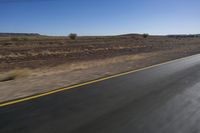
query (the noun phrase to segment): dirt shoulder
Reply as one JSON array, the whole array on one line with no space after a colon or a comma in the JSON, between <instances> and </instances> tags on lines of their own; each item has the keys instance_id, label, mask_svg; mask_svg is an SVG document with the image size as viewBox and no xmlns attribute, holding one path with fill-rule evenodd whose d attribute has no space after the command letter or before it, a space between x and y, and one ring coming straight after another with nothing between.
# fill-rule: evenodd
<instances>
[{"instance_id":1,"label":"dirt shoulder","mask_svg":"<svg viewBox=\"0 0 200 133\"><path fill-rule=\"evenodd\" d=\"M122 72L141 68L168 61L171 60L187 56L199 53L200 52L200 48L198 49L194 47L189 49L186 47L170 50L164 50L153 52L145 52L137 54L133 54L117 56L108 58L88 61L81 61L68 64L64 64L53 67L40 68L31 70L31 74L27 77L21 78L14 80L4 82L0 82L0 102L11 100L24 97L49 91L63 87L99 78L105 76L111 75Z\"/></svg>"}]
</instances>

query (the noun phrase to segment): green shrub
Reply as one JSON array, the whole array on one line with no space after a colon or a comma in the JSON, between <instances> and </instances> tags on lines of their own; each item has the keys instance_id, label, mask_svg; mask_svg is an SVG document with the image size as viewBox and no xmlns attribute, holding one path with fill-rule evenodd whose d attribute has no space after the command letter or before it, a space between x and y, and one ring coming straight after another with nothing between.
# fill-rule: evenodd
<instances>
[{"instance_id":1,"label":"green shrub","mask_svg":"<svg viewBox=\"0 0 200 133\"><path fill-rule=\"evenodd\" d=\"M149 35L150 34L145 34L147 33L143 34L143 38L147 38Z\"/></svg>"},{"instance_id":2,"label":"green shrub","mask_svg":"<svg viewBox=\"0 0 200 133\"><path fill-rule=\"evenodd\" d=\"M77 38L77 34L73 33L71 33L70 35L69 33L69 38L73 40L75 40Z\"/></svg>"}]
</instances>

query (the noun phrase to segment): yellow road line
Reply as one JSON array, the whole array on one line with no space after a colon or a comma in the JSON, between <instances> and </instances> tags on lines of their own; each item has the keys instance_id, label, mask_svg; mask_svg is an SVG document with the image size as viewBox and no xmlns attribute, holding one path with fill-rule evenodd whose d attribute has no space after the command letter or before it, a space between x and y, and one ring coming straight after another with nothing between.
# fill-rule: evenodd
<instances>
[{"instance_id":1,"label":"yellow road line","mask_svg":"<svg viewBox=\"0 0 200 133\"><path fill-rule=\"evenodd\" d=\"M189 56L187 57L186 57L169 61L162 63L158 64L143 68L135 70L130 70L132 71L125 72L118 74L106 77L105 77L98 79L75 85L70 86L65 88L62 88L55 90L44 93L39 94L31 96L24 98L19 99L11 101L0 103L0 107L6 106L22 102L34 99L45 96L59 92L75 88L83 86L94 83L110 79L117 77L123 76L129 74L144 70L159 66L167 64L174 62L178 60L184 59L192 57L193 56Z\"/></svg>"}]
</instances>

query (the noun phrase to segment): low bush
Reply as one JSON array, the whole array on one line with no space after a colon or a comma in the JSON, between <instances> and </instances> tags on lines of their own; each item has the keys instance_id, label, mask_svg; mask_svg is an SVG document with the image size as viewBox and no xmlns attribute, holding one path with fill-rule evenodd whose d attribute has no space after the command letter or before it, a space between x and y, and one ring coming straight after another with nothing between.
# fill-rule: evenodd
<instances>
[{"instance_id":1,"label":"low bush","mask_svg":"<svg viewBox=\"0 0 200 133\"><path fill-rule=\"evenodd\" d=\"M77 38L77 34L73 33L71 33L70 35L69 33L69 38L73 40L75 40Z\"/></svg>"},{"instance_id":2,"label":"low bush","mask_svg":"<svg viewBox=\"0 0 200 133\"><path fill-rule=\"evenodd\" d=\"M149 35L150 34L143 34L143 38L147 38Z\"/></svg>"},{"instance_id":3,"label":"low bush","mask_svg":"<svg viewBox=\"0 0 200 133\"><path fill-rule=\"evenodd\" d=\"M14 70L4 74L0 75L0 82L8 81L17 79L18 78L22 78L28 76L30 74L30 70L26 69L21 69L19 70Z\"/></svg>"}]
</instances>

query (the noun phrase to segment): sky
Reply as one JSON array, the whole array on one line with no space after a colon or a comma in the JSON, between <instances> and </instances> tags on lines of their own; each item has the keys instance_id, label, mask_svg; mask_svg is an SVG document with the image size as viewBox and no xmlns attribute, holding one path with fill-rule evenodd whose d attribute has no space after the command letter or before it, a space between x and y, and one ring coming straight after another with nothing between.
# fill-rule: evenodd
<instances>
[{"instance_id":1,"label":"sky","mask_svg":"<svg viewBox=\"0 0 200 133\"><path fill-rule=\"evenodd\" d=\"M200 34L200 0L0 0L0 32L29 33L39 33L45 35L67 35L70 33L76 33L79 35L114 35L130 33L146 33L156 35L181 34Z\"/></svg>"}]
</instances>

